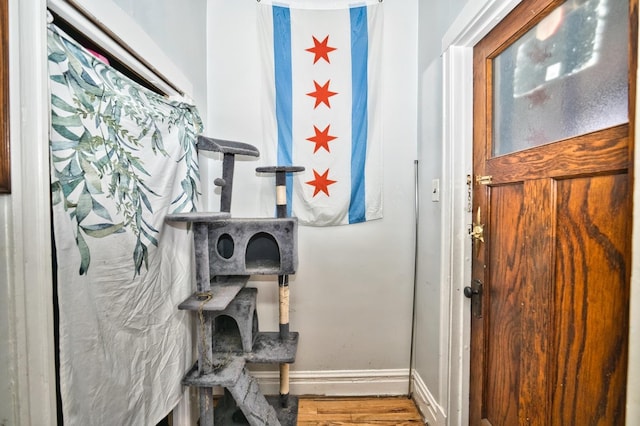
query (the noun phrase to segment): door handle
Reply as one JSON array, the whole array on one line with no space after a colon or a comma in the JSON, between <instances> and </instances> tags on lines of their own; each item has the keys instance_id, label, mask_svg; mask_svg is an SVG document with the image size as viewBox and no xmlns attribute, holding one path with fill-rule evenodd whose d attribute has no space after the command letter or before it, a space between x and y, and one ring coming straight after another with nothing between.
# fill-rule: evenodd
<instances>
[{"instance_id":1,"label":"door handle","mask_svg":"<svg viewBox=\"0 0 640 426\"><path fill-rule=\"evenodd\" d=\"M484 225L481 221L481 209L482 208L478 207L475 222L473 222L469 233L472 239L475 255L477 258L479 253L480 243L484 243Z\"/></svg>"},{"instance_id":2,"label":"door handle","mask_svg":"<svg viewBox=\"0 0 640 426\"><path fill-rule=\"evenodd\" d=\"M478 208L476 218L476 222L472 224L472 228L470 234L471 236L474 240L484 242L484 224L481 223L481 210L479 206Z\"/></svg>"},{"instance_id":3,"label":"door handle","mask_svg":"<svg viewBox=\"0 0 640 426\"><path fill-rule=\"evenodd\" d=\"M481 292L477 289L473 290L470 286L466 286L464 289L464 294L466 297L471 299L474 295L479 295L480 293Z\"/></svg>"},{"instance_id":4,"label":"door handle","mask_svg":"<svg viewBox=\"0 0 640 426\"><path fill-rule=\"evenodd\" d=\"M483 285L481 281L477 279L473 279L471 285L464 288L463 291L464 295L471 300L471 310L473 315L477 318L482 318L482 305Z\"/></svg>"}]
</instances>

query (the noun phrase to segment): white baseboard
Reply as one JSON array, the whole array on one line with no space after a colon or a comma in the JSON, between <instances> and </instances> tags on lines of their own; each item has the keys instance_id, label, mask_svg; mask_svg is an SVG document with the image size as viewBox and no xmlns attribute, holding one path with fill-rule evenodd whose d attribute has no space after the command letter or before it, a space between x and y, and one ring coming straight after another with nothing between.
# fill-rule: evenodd
<instances>
[{"instance_id":1,"label":"white baseboard","mask_svg":"<svg viewBox=\"0 0 640 426\"><path fill-rule=\"evenodd\" d=\"M346 396L371 396L408 395L409 379L409 369L386 369L384 370L339 370L317 371L290 371L290 391L291 395ZM277 394L279 390L279 371L252 371L251 374L257 379L264 394Z\"/></svg>"},{"instance_id":2,"label":"white baseboard","mask_svg":"<svg viewBox=\"0 0 640 426\"><path fill-rule=\"evenodd\" d=\"M413 393L412 397L422 415L427 426L445 426L447 418L443 409L437 402L418 373L414 370L412 371L413 387Z\"/></svg>"}]
</instances>

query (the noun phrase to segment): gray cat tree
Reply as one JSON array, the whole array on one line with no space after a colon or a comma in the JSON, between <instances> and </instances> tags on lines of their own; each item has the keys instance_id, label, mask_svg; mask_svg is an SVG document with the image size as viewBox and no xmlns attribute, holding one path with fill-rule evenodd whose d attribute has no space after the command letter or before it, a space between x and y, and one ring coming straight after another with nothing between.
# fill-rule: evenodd
<instances>
[{"instance_id":1,"label":"gray cat tree","mask_svg":"<svg viewBox=\"0 0 640 426\"><path fill-rule=\"evenodd\" d=\"M165 219L170 222L189 222L193 227L196 267L196 292L179 305L179 309L192 311L196 317L198 359L182 380L184 385L199 387L200 426L248 424L253 425L295 425L297 421L298 398L289 394L289 365L295 361L299 334L289 330L289 293L288 276L297 272L297 218L287 217L286 194L286 173L302 171L303 167L263 167L255 169L258 173L275 174L276 185L276 218L233 218L230 214L235 155L258 157L260 152L252 145L199 136L197 150L220 152L223 156L222 177L213 182L221 188L220 212L172 214ZM259 332L256 308L257 288L245 287L251 275L277 275L279 288L279 332ZM278 364L280 368L280 395L264 396L247 368L249 363ZM214 400L214 388L224 388L224 395Z\"/></svg>"}]
</instances>

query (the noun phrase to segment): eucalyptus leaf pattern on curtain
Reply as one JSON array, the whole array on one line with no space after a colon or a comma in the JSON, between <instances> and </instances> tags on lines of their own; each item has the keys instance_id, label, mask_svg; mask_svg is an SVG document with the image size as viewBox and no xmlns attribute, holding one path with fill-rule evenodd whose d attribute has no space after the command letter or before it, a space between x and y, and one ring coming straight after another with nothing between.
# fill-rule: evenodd
<instances>
[{"instance_id":1,"label":"eucalyptus leaf pattern on curtain","mask_svg":"<svg viewBox=\"0 0 640 426\"><path fill-rule=\"evenodd\" d=\"M100 61L52 25L48 33L48 57L51 103L50 155L54 240L56 248L59 324L60 384L64 422L68 425L155 425L177 404L183 392L180 382L191 363L190 323L187 314L176 307L192 292L192 237L183 227L166 224L163 217L170 213L194 211L199 207L199 173L195 143L202 126L197 110L191 105L172 101L147 89Z\"/></svg>"}]
</instances>

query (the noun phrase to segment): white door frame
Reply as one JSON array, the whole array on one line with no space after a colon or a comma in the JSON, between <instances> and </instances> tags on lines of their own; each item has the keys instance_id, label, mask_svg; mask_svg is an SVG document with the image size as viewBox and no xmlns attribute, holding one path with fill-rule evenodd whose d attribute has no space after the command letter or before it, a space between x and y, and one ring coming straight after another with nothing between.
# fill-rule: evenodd
<instances>
[{"instance_id":1,"label":"white door frame","mask_svg":"<svg viewBox=\"0 0 640 426\"><path fill-rule=\"evenodd\" d=\"M9 424L56 425L56 378L54 360L55 353L53 315L49 157L49 106L46 46L46 9L44 0L24 2L9 0L10 100L11 164L12 194L4 195L3 204L7 207L4 221L9 231L7 240L3 242L8 249L7 276L6 290L9 298L8 327L9 340L4 350L9 351L12 381L11 387L12 415Z\"/></svg>"},{"instance_id":2,"label":"white door frame","mask_svg":"<svg viewBox=\"0 0 640 426\"><path fill-rule=\"evenodd\" d=\"M447 331L448 341L444 342L448 355L447 378L441 381L446 387L448 421L449 425L468 425L470 344L470 312L469 301L463 296L463 289L471 280L471 241L468 230L472 220L468 177L472 178L473 100L473 46L522 0L486 0L468 2L443 38L442 46L443 58L443 179L445 186L442 192L443 207L442 212L442 282L449 284L448 309L443 310L442 325Z\"/></svg>"}]
</instances>

